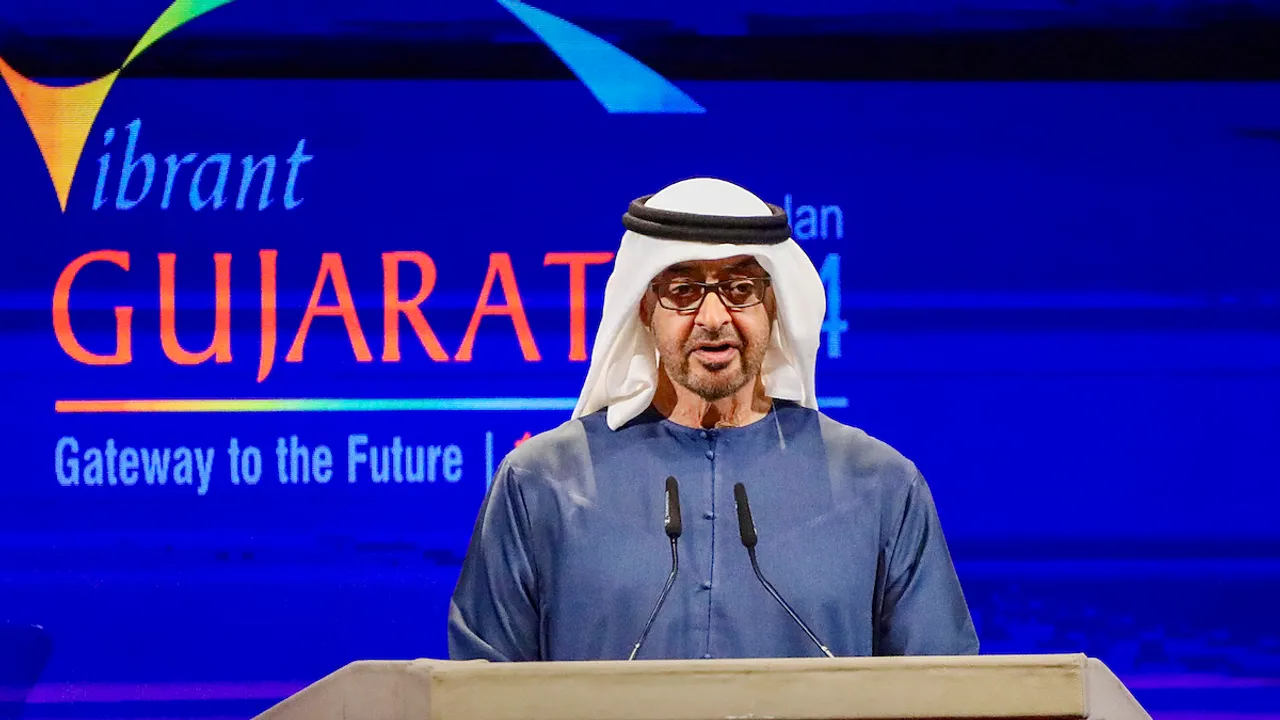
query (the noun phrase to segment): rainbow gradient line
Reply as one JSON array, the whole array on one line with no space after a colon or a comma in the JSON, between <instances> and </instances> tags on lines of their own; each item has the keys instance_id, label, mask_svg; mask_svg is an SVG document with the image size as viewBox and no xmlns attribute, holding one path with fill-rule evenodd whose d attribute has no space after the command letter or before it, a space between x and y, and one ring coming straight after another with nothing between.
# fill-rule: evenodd
<instances>
[{"instance_id":1,"label":"rainbow gradient line","mask_svg":"<svg viewBox=\"0 0 1280 720\"><path fill-rule=\"evenodd\" d=\"M65 213L76 170L93 125L117 77L136 58L163 37L191 21L234 0L175 0L151 25L117 69L100 78L74 86L48 86L25 77L0 58L0 73L18 104L35 139L56 192L61 211ZM563 19L516 0L496 0L547 45L583 83L609 113L703 113L704 108L662 76L603 39Z\"/></svg>"},{"instance_id":2,"label":"rainbow gradient line","mask_svg":"<svg viewBox=\"0 0 1280 720\"><path fill-rule=\"evenodd\" d=\"M128 399L106 400L57 400L54 412L68 414L143 413L252 413L275 412L366 412L499 411L545 411L574 409L578 399L571 397L493 397L489 398L286 398L264 399ZM819 398L819 405L824 408L847 408L849 403L846 397Z\"/></svg>"},{"instance_id":3,"label":"rainbow gradient line","mask_svg":"<svg viewBox=\"0 0 1280 720\"><path fill-rule=\"evenodd\" d=\"M91 129L112 86L122 70L143 52L161 38L194 19L235 0L175 0L154 22L133 48L120 67L104 76L76 86L56 87L38 83L20 74L0 57L0 72L18 104L36 141L57 194L61 210L65 212L75 172Z\"/></svg>"}]
</instances>

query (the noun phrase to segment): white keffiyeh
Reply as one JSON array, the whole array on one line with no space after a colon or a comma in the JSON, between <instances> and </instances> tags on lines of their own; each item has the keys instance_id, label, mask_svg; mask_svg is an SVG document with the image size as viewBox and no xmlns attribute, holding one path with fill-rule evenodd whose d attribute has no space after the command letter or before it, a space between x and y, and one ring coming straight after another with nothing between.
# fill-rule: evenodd
<instances>
[{"instance_id":1,"label":"white keffiyeh","mask_svg":"<svg viewBox=\"0 0 1280 720\"><path fill-rule=\"evenodd\" d=\"M674 263L721 259L744 255L754 257L771 278L778 309L761 372L764 391L769 397L794 401L817 410L815 373L820 334L826 306L825 292L817 269L793 238L774 244L735 244L656 238L628 230L624 233L605 292L602 321L596 336L587 378L572 417L581 417L608 406L607 425L615 430L645 410L653 400L659 377L658 352L652 337L639 318L639 304L653 278ZM645 207L682 213L724 217L767 217L773 212L767 203L743 188L719 179L697 178L674 183L655 194L644 203Z\"/></svg>"}]
</instances>

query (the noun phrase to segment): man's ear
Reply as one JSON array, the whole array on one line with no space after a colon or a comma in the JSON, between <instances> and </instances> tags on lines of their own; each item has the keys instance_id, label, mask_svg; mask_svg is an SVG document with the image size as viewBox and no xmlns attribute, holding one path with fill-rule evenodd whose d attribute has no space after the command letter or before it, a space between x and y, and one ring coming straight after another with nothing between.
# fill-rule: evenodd
<instances>
[{"instance_id":1,"label":"man's ear","mask_svg":"<svg viewBox=\"0 0 1280 720\"><path fill-rule=\"evenodd\" d=\"M638 313L641 323L646 329L650 328L650 324L652 316L653 305L650 301L650 293L646 292L642 297L638 307Z\"/></svg>"}]
</instances>

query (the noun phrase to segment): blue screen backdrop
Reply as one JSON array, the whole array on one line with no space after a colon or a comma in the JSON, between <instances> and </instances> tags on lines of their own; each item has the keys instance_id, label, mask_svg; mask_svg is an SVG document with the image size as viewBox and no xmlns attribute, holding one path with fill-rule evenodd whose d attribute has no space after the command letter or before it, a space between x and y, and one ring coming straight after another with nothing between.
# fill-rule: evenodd
<instances>
[{"instance_id":1,"label":"blue screen backdrop","mask_svg":"<svg viewBox=\"0 0 1280 720\"><path fill-rule=\"evenodd\" d=\"M540 43L523 4L238 0L176 30L123 71L90 129L64 212L21 109L0 97L1 313L0 622L43 625L53 650L26 706L26 718L245 718L354 659L445 657L445 609L490 471L520 439L565 422L580 388L627 202L686 176L722 176L788 209L800 243L821 270L829 300L817 387L828 413L896 446L929 477L986 653L1086 652L1107 662L1157 718L1280 718L1280 268L1280 78L1212 38L1238 30L1241 46L1280 39L1265 4L1087 2L962 14L939 2L650 3L617 11L566 0L536 6L590 32L652 75L668 112L610 112L604 96L629 93L606 73L589 82L545 35ZM73 85L114 70L165 3L8 0L0 11L0 58L47 85ZM396 464L383 482L370 458L380 447L421 449L428 465L415 479ZM1156 66L1116 47L1160 36L1186 52L1182 67ZM991 50L1025 44L1024 66L982 67ZM181 413L112 402L231 400ZM1114 60L1074 63L1062 54L1093 42ZM173 358L221 347L203 363Z\"/></svg>"}]
</instances>

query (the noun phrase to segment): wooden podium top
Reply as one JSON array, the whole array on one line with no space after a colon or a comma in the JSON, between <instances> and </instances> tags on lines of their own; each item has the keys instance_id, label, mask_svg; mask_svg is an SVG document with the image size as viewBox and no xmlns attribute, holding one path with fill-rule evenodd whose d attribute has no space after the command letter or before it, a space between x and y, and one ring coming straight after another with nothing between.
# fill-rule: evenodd
<instances>
[{"instance_id":1,"label":"wooden podium top","mask_svg":"<svg viewBox=\"0 0 1280 720\"><path fill-rule=\"evenodd\" d=\"M1080 654L1013 656L611 661L512 663L434 661L364 661L348 665L259 716L263 720L602 720L808 720L926 718L1067 718L1121 720L1150 718L1103 663Z\"/></svg>"}]
</instances>

